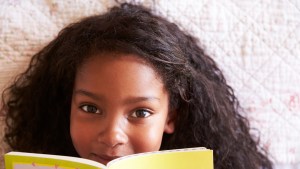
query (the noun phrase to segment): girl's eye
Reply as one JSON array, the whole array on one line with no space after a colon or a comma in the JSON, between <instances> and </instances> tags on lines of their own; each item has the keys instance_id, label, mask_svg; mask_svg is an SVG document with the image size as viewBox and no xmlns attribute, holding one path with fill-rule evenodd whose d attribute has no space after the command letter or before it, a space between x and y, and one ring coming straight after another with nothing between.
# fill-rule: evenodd
<instances>
[{"instance_id":1,"label":"girl's eye","mask_svg":"<svg viewBox=\"0 0 300 169\"><path fill-rule=\"evenodd\" d=\"M131 116L137 118L145 118L151 115L152 113L150 111L143 109L139 109L135 111L134 111Z\"/></svg>"},{"instance_id":2,"label":"girl's eye","mask_svg":"<svg viewBox=\"0 0 300 169\"><path fill-rule=\"evenodd\" d=\"M100 112L98 108L92 105L83 105L79 107L81 108L81 109L86 112L89 113L99 114Z\"/></svg>"}]
</instances>

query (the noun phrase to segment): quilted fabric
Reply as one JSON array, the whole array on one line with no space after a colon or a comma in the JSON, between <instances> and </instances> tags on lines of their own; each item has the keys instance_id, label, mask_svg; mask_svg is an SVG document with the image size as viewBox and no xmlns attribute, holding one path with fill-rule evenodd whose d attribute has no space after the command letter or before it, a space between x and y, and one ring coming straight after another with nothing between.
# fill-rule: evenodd
<instances>
[{"instance_id":1,"label":"quilted fabric","mask_svg":"<svg viewBox=\"0 0 300 169\"><path fill-rule=\"evenodd\" d=\"M277 168L300 168L300 86L300 0L294 0L201 0L175 0L171 1L165 0L140 0L139 2L151 8L158 14L163 15L179 25L183 29L197 37L206 50L217 62L238 96L252 127L259 129L261 138L261 145L268 149ZM17 0L0 0L0 91L12 81L14 76L25 69L31 56L57 35L58 31L68 24L85 16L103 12L116 3L114 1L98 0L67 0L63 1L55 0L29 0L25 1ZM1 155L6 151L4 143L0 147ZM4 122L0 126L1 132L0 137L3 137ZM259 134L257 130L252 130L254 136Z\"/></svg>"}]
</instances>

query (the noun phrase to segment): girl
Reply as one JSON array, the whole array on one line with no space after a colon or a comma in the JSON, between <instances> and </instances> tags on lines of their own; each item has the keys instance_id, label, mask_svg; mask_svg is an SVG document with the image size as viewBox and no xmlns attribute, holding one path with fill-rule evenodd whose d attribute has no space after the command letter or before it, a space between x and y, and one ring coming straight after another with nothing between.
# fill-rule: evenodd
<instances>
[{"instance_id":1,"label":"girl","mask_svg":"<svg viewBox=\"0 0 300 169\"><path fill-rule=\"evenodd\" d=\"M3 94L3 109L6 113L7 123L6 141L13 150L32 152L78 156L95 160L104 163L124 155L157 150L204 146L214 150L214 165L216 169L245 169L272 168L272 164L263 150L258 147L258 142L253 139L249 132L248 121L239 114L239 103L232 89L226 82L222 73L213 60L197 45L197 41L191 36L183 32L174 24L159 16L153 14L142 6L123 3L118 7L114 7L106 14L88 17L63 29L55 39L33 57L27 70L17 78L15 82Z\"/></svg>"}]
</instances>

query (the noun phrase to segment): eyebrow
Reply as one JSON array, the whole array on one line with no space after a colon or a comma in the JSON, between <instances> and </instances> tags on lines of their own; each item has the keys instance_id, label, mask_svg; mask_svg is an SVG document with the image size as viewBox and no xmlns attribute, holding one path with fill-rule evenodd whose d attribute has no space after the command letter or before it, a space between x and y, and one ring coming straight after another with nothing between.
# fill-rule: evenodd
<instances>
[{"instance_id":1,"label":"eyebrow","mask_svg":"<svg viewBox=\"0 0 300 169\"><path fill-rule=\"evenodd\" d=\"M129 97L125 99L124 103L127 104L131 104L140 102L149 101L160 101L160 99L156 97L152 96L131 96L133 97ZM74 92L76 94L77 94L86 96L91 98L95 100L101 100L104 98L101 96L88 91L80 89L79 89Z\"/></svg>"},{"instance_id":2,"label":"eyebrow","mask_svg":"<svg viewBox=\"0 0 300 169\"><path fill-rule=\"evenodd\" d=\"M101 100L101 97L96 94L93 93L85 90L80 89L78 90L77 90L73 93L77 94L87 96L95 100Z\"/></svg>"}]
</instances>

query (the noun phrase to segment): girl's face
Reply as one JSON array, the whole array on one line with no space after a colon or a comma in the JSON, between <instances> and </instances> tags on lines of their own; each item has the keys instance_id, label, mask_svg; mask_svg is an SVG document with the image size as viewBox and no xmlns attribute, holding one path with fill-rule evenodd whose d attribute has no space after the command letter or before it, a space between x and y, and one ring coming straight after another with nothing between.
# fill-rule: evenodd
<instances>
[{"instance_id":1,"label":"girl's face","mask_svg":"<svg viewBox=\"0 0 300 169\"><path fill-rule=\"evenodd\" d=\"M172 133L174 130L174 123L169 114L169 95L165 89L161 79L149 64L135 55L129 54L101 54L90 58L78 71L75 82L71 106L70 131L74 147L81 157L97 161L106 164L113 159L130 154L159 150L162 140L163 132Z\"/></svg>"}]
</instances>

